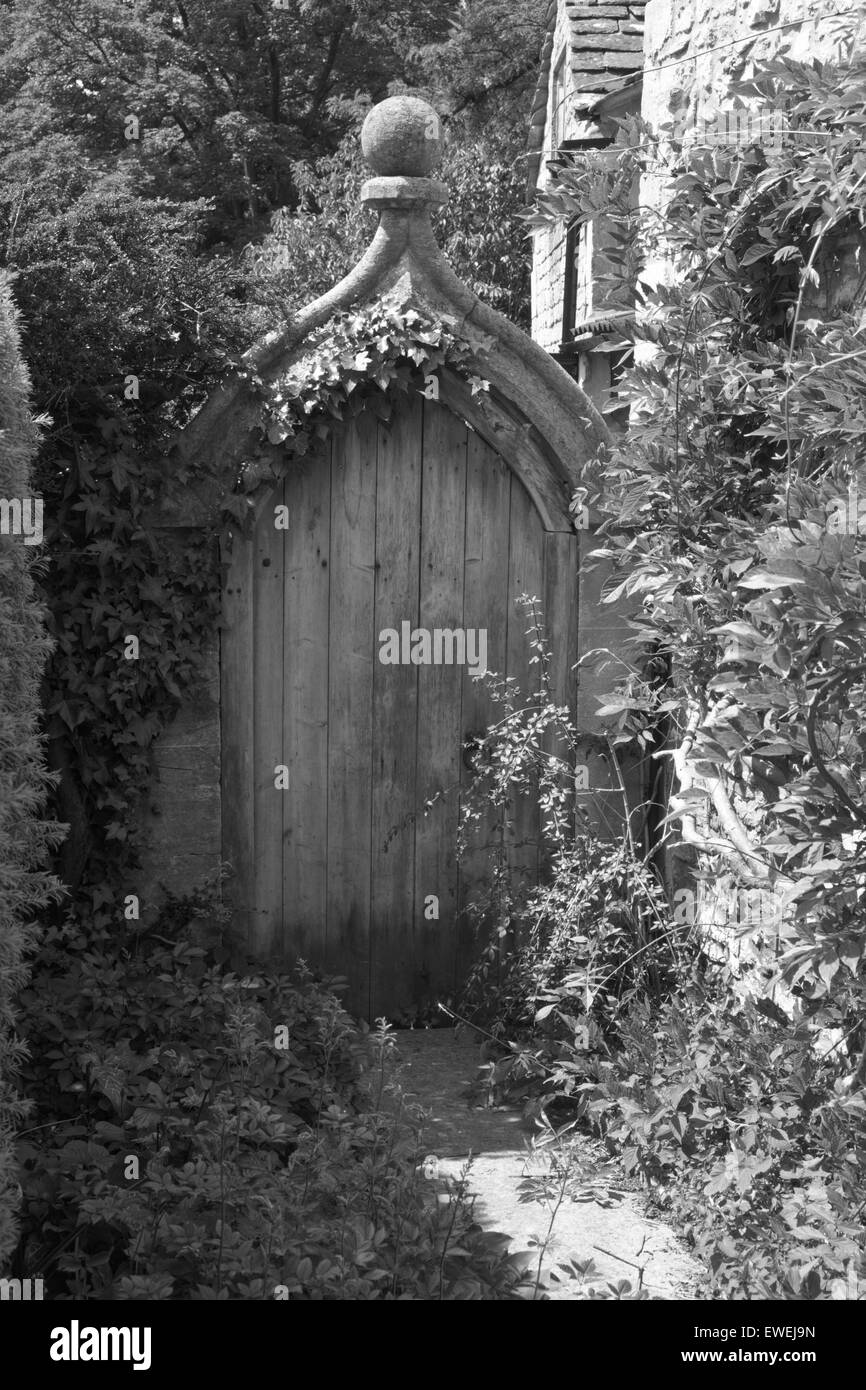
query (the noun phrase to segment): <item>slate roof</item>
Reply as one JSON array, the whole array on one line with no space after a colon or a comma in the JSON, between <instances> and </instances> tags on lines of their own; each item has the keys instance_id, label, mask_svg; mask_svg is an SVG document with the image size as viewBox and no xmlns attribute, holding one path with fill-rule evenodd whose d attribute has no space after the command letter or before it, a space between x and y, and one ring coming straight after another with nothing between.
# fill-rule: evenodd
<instances>
[{"instance_id":1,"label":"slate roof","mask_svg":"<svg viewBox=\"0 0 866 1390\"><path fill-rule=\"evenodd\" d=\"M643 39L645 0L565 0L570 31L569 58L572 77L573 103L575 111L588 112L600 98L640 79L643 68ZM554 38L558 7L557 0L549 0L538 82L532 107L528 148L528 179L530 200L534 194L543 152Z\"/></svg>"}]
</instances>

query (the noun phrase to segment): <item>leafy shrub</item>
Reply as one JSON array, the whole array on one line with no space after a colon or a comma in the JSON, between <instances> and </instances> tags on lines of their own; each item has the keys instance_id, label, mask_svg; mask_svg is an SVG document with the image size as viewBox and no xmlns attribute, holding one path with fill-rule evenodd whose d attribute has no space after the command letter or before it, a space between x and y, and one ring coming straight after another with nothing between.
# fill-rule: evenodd
<instances>
[{"instance_id":1,"label":"leafy shrub","mask_svg":"<svg viewBox=\"0 0 866 1390\"><path fill-rule=\"evenodd\" d=\"M43 1273L48 1297L63 1299L269 1300L488 1299L518 1297L524 1274L502 1239L479 1231L460 1185L438 1203L420 1171L420 1115L406 1107L394 1082L393 1037L384 1025L372 1037L349 1020L334 994L301 966L298 975L247 973L213 895L172 898L154 928L85 934L72 922L50 930L31 986L23 996L34 1054L24 1080L37 1105L33 1125L18 1143L26 1210L17 1263L23 1276Z\"/></svg>"},{"instance_id":2,"label":"leafy shrub","mask_svg":"<svg viewBox=\"0 0 866 1390\"><path fill-rule=\"evenodd\" d=\"M758 972L751 993L703 954L694 922L679 923L649 863L639 859L627 828L620 841L571 836L567 779L548 753L553 729L574 754L581 740L562 712L546 700L544 643L537 631L534 640L543 679L531 698L504 687L505 717L489 730L479 756L465 834L484 805L495 805L504 833L518 796L538 797L550 851L543 881L523 889L508 870L505 833L493 847L490 879L473 907L490 934L461 1006L491 1034L485 1086L492 1099L523 1099L525 1115L549 1127L552 1117L601 1135L629 1178L638 1179L706 1263L708 1297L798 1299L850 1297L866 1287L866 1242L862 1222L866 1098L850 1072L850 1053L861 1045L859 1015L851 1019L849 994L797 982L791 1018L771 998L772 981ZM611 1289L604 1296L636 1296Z\"/></svg>"},{"instance_id":3,"label":"leafy shrub","mask_svg":"<svg viewBox=\"0 0 866 1390\"><path fill-rule=\"evenodd\" d=\"M53 641L43 683L48 765L58 775L53 812L72 827L54 867L73 894L80 892L88 919L105 926L112 918L104 906L126 880L138 847L139 802L152 778L151 747L197 675L220 591L215 538L200 532L174 550L154 522L153 510L165 495L167 476L194 484L212 466L207 462L170 470L163 453L175 429L189 418L250 333L241 277L227 256L203 257L203 206L134 196L121 176L93 185L92 170L74 165L58 186L49 176L25 188L0 178L0 225L6 258L16 271L16 287L25 321L25 350L38 406L49 411L35 473L45 500L45 542L52 563L37 575ZM122 637L137 634L143 660L122 660Z\"/></svg>"},{"instance_id":4,"label":"leafy shrub","mask_svg":"<svg viewBox=\"0 0 866 1390\"><path fill-rule=\"evenodd\" d=\"M754 1000L733 1001L729 979L705 979L695 974L658 1013L639 1005L620 1029L620 1047L614 1055L589 1057L582 1048L552 1067L548 1085L554 1092L575 1095L579 1112L621 1153L626 1173L639 1175L652 1192L659 1208L673 1216L710 1271L708 1290L714 1297L771 1299L852 1297L866 1289L866 1237L858 1212L862 1208L866 1099L843 1081L839 1053L816 1058L813 1034L805 1022L792 1029L783 1016L772 1023ZM585 1079L574 1084L580 1063Z\"/></svg>"},{"instance_id":5,"label":"leafy shrub","mask_svg":"<svg viewBox=\"0 0 866 1390\"><path fill-rule=\"evenodd\" d=\"M642 344L618 380L609 408L629 412L628 427L586 472L580 498L593 497L603 521L601 554L614 565L608 601L631 602L637 658L604 710L611 745L662 744L672 766L664 838L679 827L704 879L733 875L738 887L769 892L781 906L772 927L740 921L753 963L746 974L709 964L694 932L650 889L673 954L659 988L640 978L611 1016L608 998L585 998L585 1018L559 995L492 1067L490 1085L523 1089L531 1111L565 1107L598 1130L678 1221L709 1264L711 1293L720 1297L822 1298L863 1295L864 1093L863 1013L866 972L863 725L866 659L862 504L864 416L862 234L866 221L860 135L866 64L854 44L839 66L768 65L746 93L791 111L793 123L823 138L805 143L795 131L776 145L701 152L667 146L669 191L657 226L633 197L636 176L660 168L656 137L640 123L625 126L611 148L562 168L531 221L602 220L610 242L609 308L647 306L620 345ZM612 849L599 890L592 862L576 863L571 897L560 895L547 941L563 940L599 957L613 944L606 905L620 872ZM639 268L659 252L676 262L676 284L644 284ZM577 936L574 904L596 903ZM541 998L541 975L524 997Z\"/></svg>"},{"instance_id":6,"label":"leafy shrub","mask_svg":"<svg viewBox=\"0 0 866 1390\"><path fill-rule=\"evenodd\" d=\"M673 153L662 229L636 213L627 189L659 156L650 134L623 131L619 146L564 174L545 213L603 216L625 264L661 244L677 265L677 283L653 297L638 276L637 298L652 302L652 313L633 330L643 349L617 383L616 406L630 408L629 429L614 442L597 474L604 554L617 571L607 599L630 603L639 657L609 704L612 738L626 740L666 721L673 772L668 825L697 850L706 876L733 870L741 887L764 887L786 901L767 952L779 995L806 1001L816 1026L853 1032L863 1015L866 974L863 719L866 707L862 489L866 384L862 364L862 232L866 222L859 125L866 82L866 64L855 46L839 67L769 66L756 86L770 107L785 100L795 123L823 134L813 145L792 133L776 146Z\"/></svg>"},{"instance_id":7,"label":"leafy shrub","mask_svg":"<svg viewBox=\"0 0 866 1390\"><path fill-rule=\"evenodd\" d=\"M434 230L446 259L463 282L484 301L528 329L529 325L529 251L516 219L525 197L525 178L521 159L525 138L522 128L516 136L490 129L483 135L460 135L446 143L436 176L448 187L449 203L434 215ZM359 262L376 229L376 217L360 200L361 187L370 172L361 157L358 127L345 137L336 151L311 163L293 165L293 178L301 197L298 208L283 207L272 216L269 234L245 248L245 261L251 276L251 291L255 299L284 316L294 313L339 282ZM366 110L354 113L359 126Z\"/></svg>"},{"instance_id":8,"label":"leafy shrub","mask_svg":"<svg viewBox=\"0 0 866 1390\"><path fill-rule=\"evenodd\" d=\"M21 535L0 534L0 1270L15 1243L17 1184L10 1137L26 1108L15 1088L24 1050L16 1035L15 993L26 980L28 955L34 944L33 917L49 900L56 885L42 870L50 846L58 840L60 829L40 817L48 785L38 733L40 674L50 646L43 627L43 613L35 600L31 557ZM0 498L9 503L32 496L30 470L39 435L29 407L29 379L20 354L18 315L10 292L10 277L0 273Z\"/></svg>"},{"instance_id":9,"label":"leafy shrub","mask_svg":"<svg viewBox=\"0 0 866 1390\"><path fill-rule=\"evenodd\" d=\"M614 744L595 738L620 784L622 839L601 836L574 801L574 767L585 755L589 739L552 699L548 675L550 658L537 601L524 595L520 602L530 616L530 646L538 677L533 690L521 691L514 680L488 675L488 686L503 712L474 752L475 776L461 807L460 854L476 848L479 828L487 834L488 875L467 908L482 940L479 958L463 992L461 1007L502 1035L518 1036L542 1024L548 1037L561 1028L569 1038L576 1027L609 1032L631 997L648 990L658 998L670 977L678 946L662 886L653 868L639 855L631 830L637 808L628 804ZM513 866L514 816L520 800L536 798L541 814L543 872L538 880ZM575 814L584 818L580 835L574 835Z\"/></svg>"}]
</instances>

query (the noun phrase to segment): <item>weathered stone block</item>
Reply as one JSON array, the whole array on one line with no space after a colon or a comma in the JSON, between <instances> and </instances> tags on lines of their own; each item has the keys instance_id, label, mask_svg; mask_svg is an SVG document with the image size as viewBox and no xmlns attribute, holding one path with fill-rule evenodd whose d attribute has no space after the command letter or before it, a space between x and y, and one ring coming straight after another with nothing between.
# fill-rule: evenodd
<instances>
[{"instance_id":1,"label":"weathered stone block","mask_svg":"<svg viewBox=\"0 0 866 1390\"><path fill-rule=\"evenodd\" d=\"M609 74L604 75L597 71L592 73L581 71L573 71L574 102L580 106L582 94L589 94L592 100L597 100L598 94L608 89L612 80Z\"/></svg>"},{"instance_id":2,"label":"weathered stone block","mask_svg":"<svg viewBox=\"0 0 866 1390\"><path fill-rule=\"evenodd\" d=\"M619 70L639 70L643 65L642 51L638 50L629 52L615 52L611 51L600 53L585 51L576 56L572 70L575 78L580 71Z\"/></svg>"},{"instance_id":3,"label":"weathered stone block","mask_svg":"<svg viewBox=\"0 0 866 1390\"><path fill-rule=\"evenodd\" d=\"M642 52L644 42L640 36L617 33L612 35L590 34L583 35L582 31L575 44L577 61L582 61L585 50L601 50L612 55L620 51Z\"/></svg>"},{"instance_id":4,"label":"weathered stone block","mask_svg":"<svg viewBox=\"0 0 866 1390\"><path fill-rule=\"evenodd\" d=\"M584 35L595 34L616 34L618 30L618 23L615 18L607 19L585 19L576 24L575 29L576 34L575 43L577 47L582 43Z\"/></svg>"},{"instance_id":5,"label":"weathered stone block","mask_svg":"<svg viewBox=\"0 0 866 1390\"><path fill-rule=\"evenodd\" d=\"M607 17L614 19L623 18L627 16L629 12L626 6L600 4L596 6L570 4L566 6L570 19L586 19Z\"/></svg>"}]
</instances>

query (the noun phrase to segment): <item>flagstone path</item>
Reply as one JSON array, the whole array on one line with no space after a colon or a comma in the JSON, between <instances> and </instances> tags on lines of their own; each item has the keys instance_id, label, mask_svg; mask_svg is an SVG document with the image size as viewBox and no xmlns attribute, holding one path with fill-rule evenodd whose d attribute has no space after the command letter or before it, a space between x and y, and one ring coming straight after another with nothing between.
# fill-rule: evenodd
<instances>
[{"instance_id":1,"label":"flagstone path","mask_svg":"<svg viewBox=\"0 0 866 1390\"><path fill-rule=\"evenodd\" d=\"M509 1235L512 1251L527 1250L530 1236L545 1238L551 1212L542 1200L521 1201L520 1182L545 1170L545 1154L530 1152L531 1132L515 1108L484 1106L470 1093L482 1061L476 1037L467 1029L402 1030L397 1034L402 1086L408 1097L428 1111L424 1139L427 1153L439 1161L428 1170L437 1174L430 1180L442 1191L463 1169L470 1153L469 1190L474 1196L476 1217L484 1228ZM622 1175L610 1161L602 1145L587 1137L578 1137L574 1153L581 1178L573 1186L581 1200L565 1200L559 1208L541 1270L548 1297L556 1301L585 1299L587 1288L629 1279L633 1287L642 1286L655 1298L682 1300L695 1299L701 1270L666 1224L645 1214L641 1193L623 1186ZM593 1260L595 1271L583 1281L566 1278L558 1285L548 1277L558 1261Z\"/></svg>"}]
</instances>

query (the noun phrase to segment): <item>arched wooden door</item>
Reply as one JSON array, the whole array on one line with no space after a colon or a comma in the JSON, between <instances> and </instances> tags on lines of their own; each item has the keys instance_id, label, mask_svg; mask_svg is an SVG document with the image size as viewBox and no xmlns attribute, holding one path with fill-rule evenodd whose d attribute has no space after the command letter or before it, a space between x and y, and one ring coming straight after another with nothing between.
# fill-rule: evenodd
<instances>
[{"instance_id":1,"label":"arched wooden door","mask_svg":"<svg viewBox=\"0 0 866 1390\"><path fill-rule=\"evenodd\" d=\"M424 631L486 635L487 668L529 687L531 673L525 610L514 602L523 591L540 596L553 647L556 699L568 703L577 643L577 536L548 530L517 475L483 438L442 404L415 395L398 399L387 423L368 411L338 427L318 452L298 461L260 511L253 536L235 539L225 592L222 667L224 853L236 869L232 896L258 953L297 956L349 979L348 1007L370 1019L454 993L474 955L472 930L460 913L484 869L482 853L459 867L454 856L461 788L471 776L462 759L464 739L503 714L466 663L383 663L384 634ZM528 801L519 810L512 837L514 860L534 871L538 856L538 810ZM288 509L288 530L274 525L278 506ZM446 635L438 656L460 658ZM423 803L441 793L427 813Z\"/></svg>"}]
</instances>

